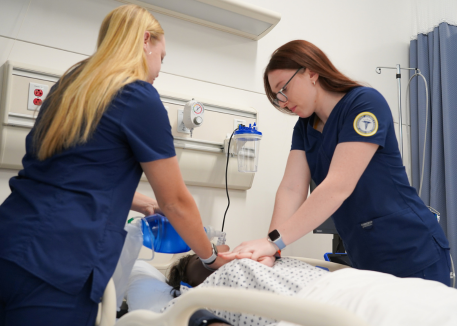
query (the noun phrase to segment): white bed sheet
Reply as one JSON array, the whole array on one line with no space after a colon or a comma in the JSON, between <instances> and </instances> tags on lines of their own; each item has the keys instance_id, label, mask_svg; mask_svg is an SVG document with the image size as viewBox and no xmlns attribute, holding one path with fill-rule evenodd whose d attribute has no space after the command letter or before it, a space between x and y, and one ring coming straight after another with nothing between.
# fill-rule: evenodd
<instances>
[{"instance_id":1,"label":"white bed sheet","mask_svg":"<svg viewBox=\"0 0 457 326\"><path fill-rule=\"evenodd\" d=\"M374 326L402 326L406 325L423 326L457 326L457 290L446 286L438 282L414 278L400 278L387 274L377 272L352 269L344 269L332 273L328 273L308 287L301 290L297 296L305 299L328 304L342 308L352 312ZM281 321L280 326L293 325Z\"/></svg>"}]
</instances>

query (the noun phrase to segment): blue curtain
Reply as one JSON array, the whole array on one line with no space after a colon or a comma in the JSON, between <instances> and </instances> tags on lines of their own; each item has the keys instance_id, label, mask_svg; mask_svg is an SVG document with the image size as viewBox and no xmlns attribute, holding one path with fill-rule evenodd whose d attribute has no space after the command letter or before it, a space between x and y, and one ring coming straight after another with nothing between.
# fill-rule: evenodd
<instances>
[{"instance_id":1,"label":"blue curtain","mask_svg":"<svg viewBox=\"0 0 457 326\"><path fill-rule=\"evenodd\" d=\"M410 67L418 67L428 82L429 104L425 154L424 174L421 198L428 205L438 210L442 214L440 223L450 243L452 256L455 264L457 263L457 27L442 23L428 34L419 34L416 40L410 41ZM422 166L426 113L426 99L424 83L422 77L417 77L411 82L410 89L411 144L412 178L412 185L419 191L420 175Z\"/></svg>"}]
</instances>

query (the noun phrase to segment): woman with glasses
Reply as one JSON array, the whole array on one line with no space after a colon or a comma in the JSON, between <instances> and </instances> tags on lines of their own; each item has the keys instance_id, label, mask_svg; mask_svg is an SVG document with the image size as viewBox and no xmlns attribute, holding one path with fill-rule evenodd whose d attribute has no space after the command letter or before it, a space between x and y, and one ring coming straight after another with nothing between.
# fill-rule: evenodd
<instances>
[{"instance_id":1,"label":"woman with glasses","mask_svg":"<svg viewBox=\"0 0 457 326\"><path fill-rule=\"evenodd\" d=\"M299 116L293 131L292 144L284 176L276 195L274 210L268 236L264 238L243 243L230 253L219 254L229 259L247 257L270 265L281 250L317 227L331 216L342 239L353 267L389 273L401 277L418 277L439 281L449 286L450 280L449 244L436 218L418 196L416 190L410 186L398 147L392 115L389 106L381 94L372 88L364 87L340 73L321 50L307 41L296 40L282 46L274 52L264 74L264 85L268 99L279 111ZM315 190L307 196L311 178L317 184Z\"/></svg>"}]
</instances>

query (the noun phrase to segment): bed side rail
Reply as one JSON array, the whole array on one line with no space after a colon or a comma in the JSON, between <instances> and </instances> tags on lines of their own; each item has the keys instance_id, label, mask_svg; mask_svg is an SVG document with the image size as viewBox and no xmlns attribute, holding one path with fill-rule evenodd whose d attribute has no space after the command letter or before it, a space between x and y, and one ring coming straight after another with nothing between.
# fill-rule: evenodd
<instances>
[{"instance_id":1,"label":"bed side rail","mask_svg":"<svg viewBox=\"0 0 457 326\"><path fill-rule=\"evenodd\" d=\"M162 314L158 314L145 310L138 310L128 313L118 320L115 326L187 326L190 317L196 310L206 307L231 311L248 313L307 326L368 326L367 323L352 313L337 307L300 298L252 290L244 290L216 287L218 288L197 288L182 295L175 305Z\"/></svg>"}]
</instances>

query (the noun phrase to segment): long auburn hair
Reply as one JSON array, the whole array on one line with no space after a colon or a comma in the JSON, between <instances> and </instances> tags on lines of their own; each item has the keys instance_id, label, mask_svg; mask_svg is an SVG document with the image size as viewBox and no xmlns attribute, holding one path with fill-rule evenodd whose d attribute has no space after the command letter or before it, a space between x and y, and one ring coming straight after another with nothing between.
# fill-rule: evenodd
<instances>
[{"instance_id":1,"label":"long auburn hair","mask_svg":"<svg viewBox=\"0 0 457 326\"><path fill-rule=\"evenodd\" d=\"M310 42L303 40L294 40L283 45L274 51L264 73L264 86L267 97L272 104L277 95L272 91L268 79L268 74L272 71L280 69L289 69L296 70L301 67L305 68L301 73L308 69L318 74L321 87L325 90L333 92L348 92L352 87L363 86L357 82L352 80L343 74L335 67L322 50ZM287 107L283 108L274 106L279 110L286 113L296 115L291 111Z\"/></svg>"},{"instance_id":2,"label":"long auburn hair","mask_svg":"<svg viewBox=\"0 0 457 326\"><path fill-rule=\"evenodd\" d=\"M164 32L158 21L145 9L136 5L123 5L110 12L103 21L99 33L96 52L88 58L76 64L66 71L57 84L55 90L44 100L47 106L37 123L34 135L34 149L39 160L44 160L61 151L75 145L86 143L94 131L107 107L118 91L124 86L137 80L147 80L148 68L145 54L143 48L143 39L145 31L150 32L150 39L153 43L160 39Z\"/></svg>"}]
</instances>

